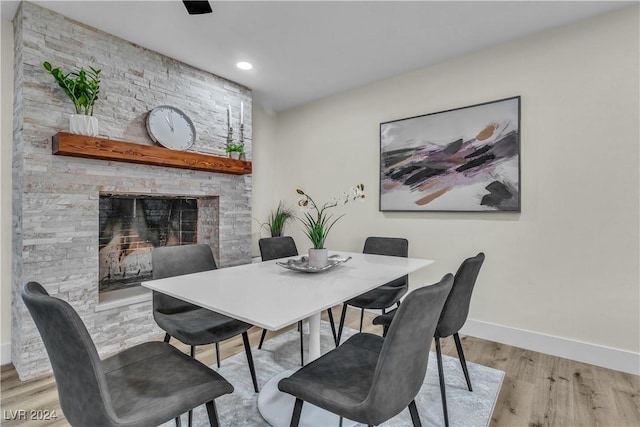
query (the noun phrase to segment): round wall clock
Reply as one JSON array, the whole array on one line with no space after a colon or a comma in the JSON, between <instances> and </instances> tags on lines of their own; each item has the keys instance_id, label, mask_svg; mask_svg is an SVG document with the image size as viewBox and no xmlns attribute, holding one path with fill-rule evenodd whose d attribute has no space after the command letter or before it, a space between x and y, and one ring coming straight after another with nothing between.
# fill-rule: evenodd
<instances>
[{"instance_id":1,"label":"round wall clock","mask_svg":"<svg viewBox=\"0 0 640 427\"><path fill-rule=\"evenodd\" d=\"M153 141L167 148L177 150L187 150L195 142L196 133L194 125L192 121L186 114L176 107L166 105L162 105L151 110L148 115L146 121L147 132Z\"/></svg>"}]
</instances>

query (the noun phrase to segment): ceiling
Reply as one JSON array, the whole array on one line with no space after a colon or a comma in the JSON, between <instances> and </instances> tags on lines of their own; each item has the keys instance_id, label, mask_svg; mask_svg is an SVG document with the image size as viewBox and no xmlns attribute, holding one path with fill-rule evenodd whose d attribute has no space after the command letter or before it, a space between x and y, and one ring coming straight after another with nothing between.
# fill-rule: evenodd
<instances>
[{"instance_id":1,"label":"ceiling","mask_svg":"<svg viewBox=\"0 0 640 427\"><path fill-rule=\"evenodd\" d=\"M589 1L492 1L213 1L214 14L189 16L181 1L50 1L33 2L88 25L251 88L256 102L270 110L281 111L315 100L499 44L639 2ZM18 2L1 0L2 19L13 19ZM239 61L250 61L254 66L253 70L241 71L234 65Z\"/></svg>"}]
</instances>

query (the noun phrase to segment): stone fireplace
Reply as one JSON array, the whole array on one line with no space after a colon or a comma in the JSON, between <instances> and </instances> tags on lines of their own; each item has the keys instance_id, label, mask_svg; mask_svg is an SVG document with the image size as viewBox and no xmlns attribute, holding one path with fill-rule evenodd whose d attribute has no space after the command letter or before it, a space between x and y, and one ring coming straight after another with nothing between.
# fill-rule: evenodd
<instances>
[{"instance_id":1,"label":"stone fireplace","mask_svg":"<svg viewBox=\"0 0 640 427\"><path fill-rule=\"evenodd\" d=\"M192 151L223 156L226 133L226 106L245 104L245 155L251 160L251 92L247 88L76 22L29 2L22 2L14 21L15 41L15 74L13 178L13 210L12 361L22 380L50 373L49 360L36 328L20 297L22 286L29 281L39 281L49 293L69 302L78 312L102 356L162 336L152 317L150 293L145 288L135 297L104 301L99 292L101 250L116 238L116 229L134 225L135 233L128 229L127 238L139 236L120 248L119 256L128 257L134 245L141 247L159 241L185 243L194 237L186 219L177 228L179 235L165 223L164 230L148 231L139 228L143 216L151 229L161 222L153 207L170 198L183 203L182 216L192 215L188 208L196 199L198 211L195 241L210 245L219 268L251 262L251 176L52 155L52 136L67 129L72 105L41 65L46 60L66 70L89 66L102 69L101 94L93 114L100 120L100 137L153 146L145 128L146 112L159 105L175 105L191 117L198 133ZM105 195L121 197L111 208L112 212L118 204L133 217L127 225L101 216L100 209ZM126 263L111 271L111 276L129 276L134 267ZM149 262L139 261L140 269Z\"/></svg>"}]
</instances>

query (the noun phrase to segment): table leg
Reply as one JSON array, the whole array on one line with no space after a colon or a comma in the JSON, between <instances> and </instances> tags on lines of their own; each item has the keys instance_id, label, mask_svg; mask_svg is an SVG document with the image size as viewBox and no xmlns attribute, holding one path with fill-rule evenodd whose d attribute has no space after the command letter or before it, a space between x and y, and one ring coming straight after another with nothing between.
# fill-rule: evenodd
<instances>
[{"instance_id":1,"label":"table leg","mask_svg":"<svg viewBox=\"0 0 640 427\"><path fill-rule=\"evenodd\" d=\"M309 337L309 354L307 359L307 363L308 363L320 357L321 356L320 341L320 327L321 313L314 313L309 319L309 328L310 332Z\"/></svg>"}]
</instances>

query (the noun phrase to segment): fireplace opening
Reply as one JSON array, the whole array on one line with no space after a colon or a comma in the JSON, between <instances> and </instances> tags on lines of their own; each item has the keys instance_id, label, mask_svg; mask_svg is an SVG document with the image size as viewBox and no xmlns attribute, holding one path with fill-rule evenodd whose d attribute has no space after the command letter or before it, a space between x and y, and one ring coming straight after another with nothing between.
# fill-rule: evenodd
<instances>
[{"instance_id":1,"label":"fireplace opening","mask_svg":"<svg viewBox=\"0 0 640 427\"><path fill-rule=\"evenodd\" d=\"M194 244L198 242L198 216L199 199L194 197L122 195L103 194L99 199L99 293L105 293L139 286L140 282L152 278L151 250L156 247Z\"/></svg>"}]
</instances>

